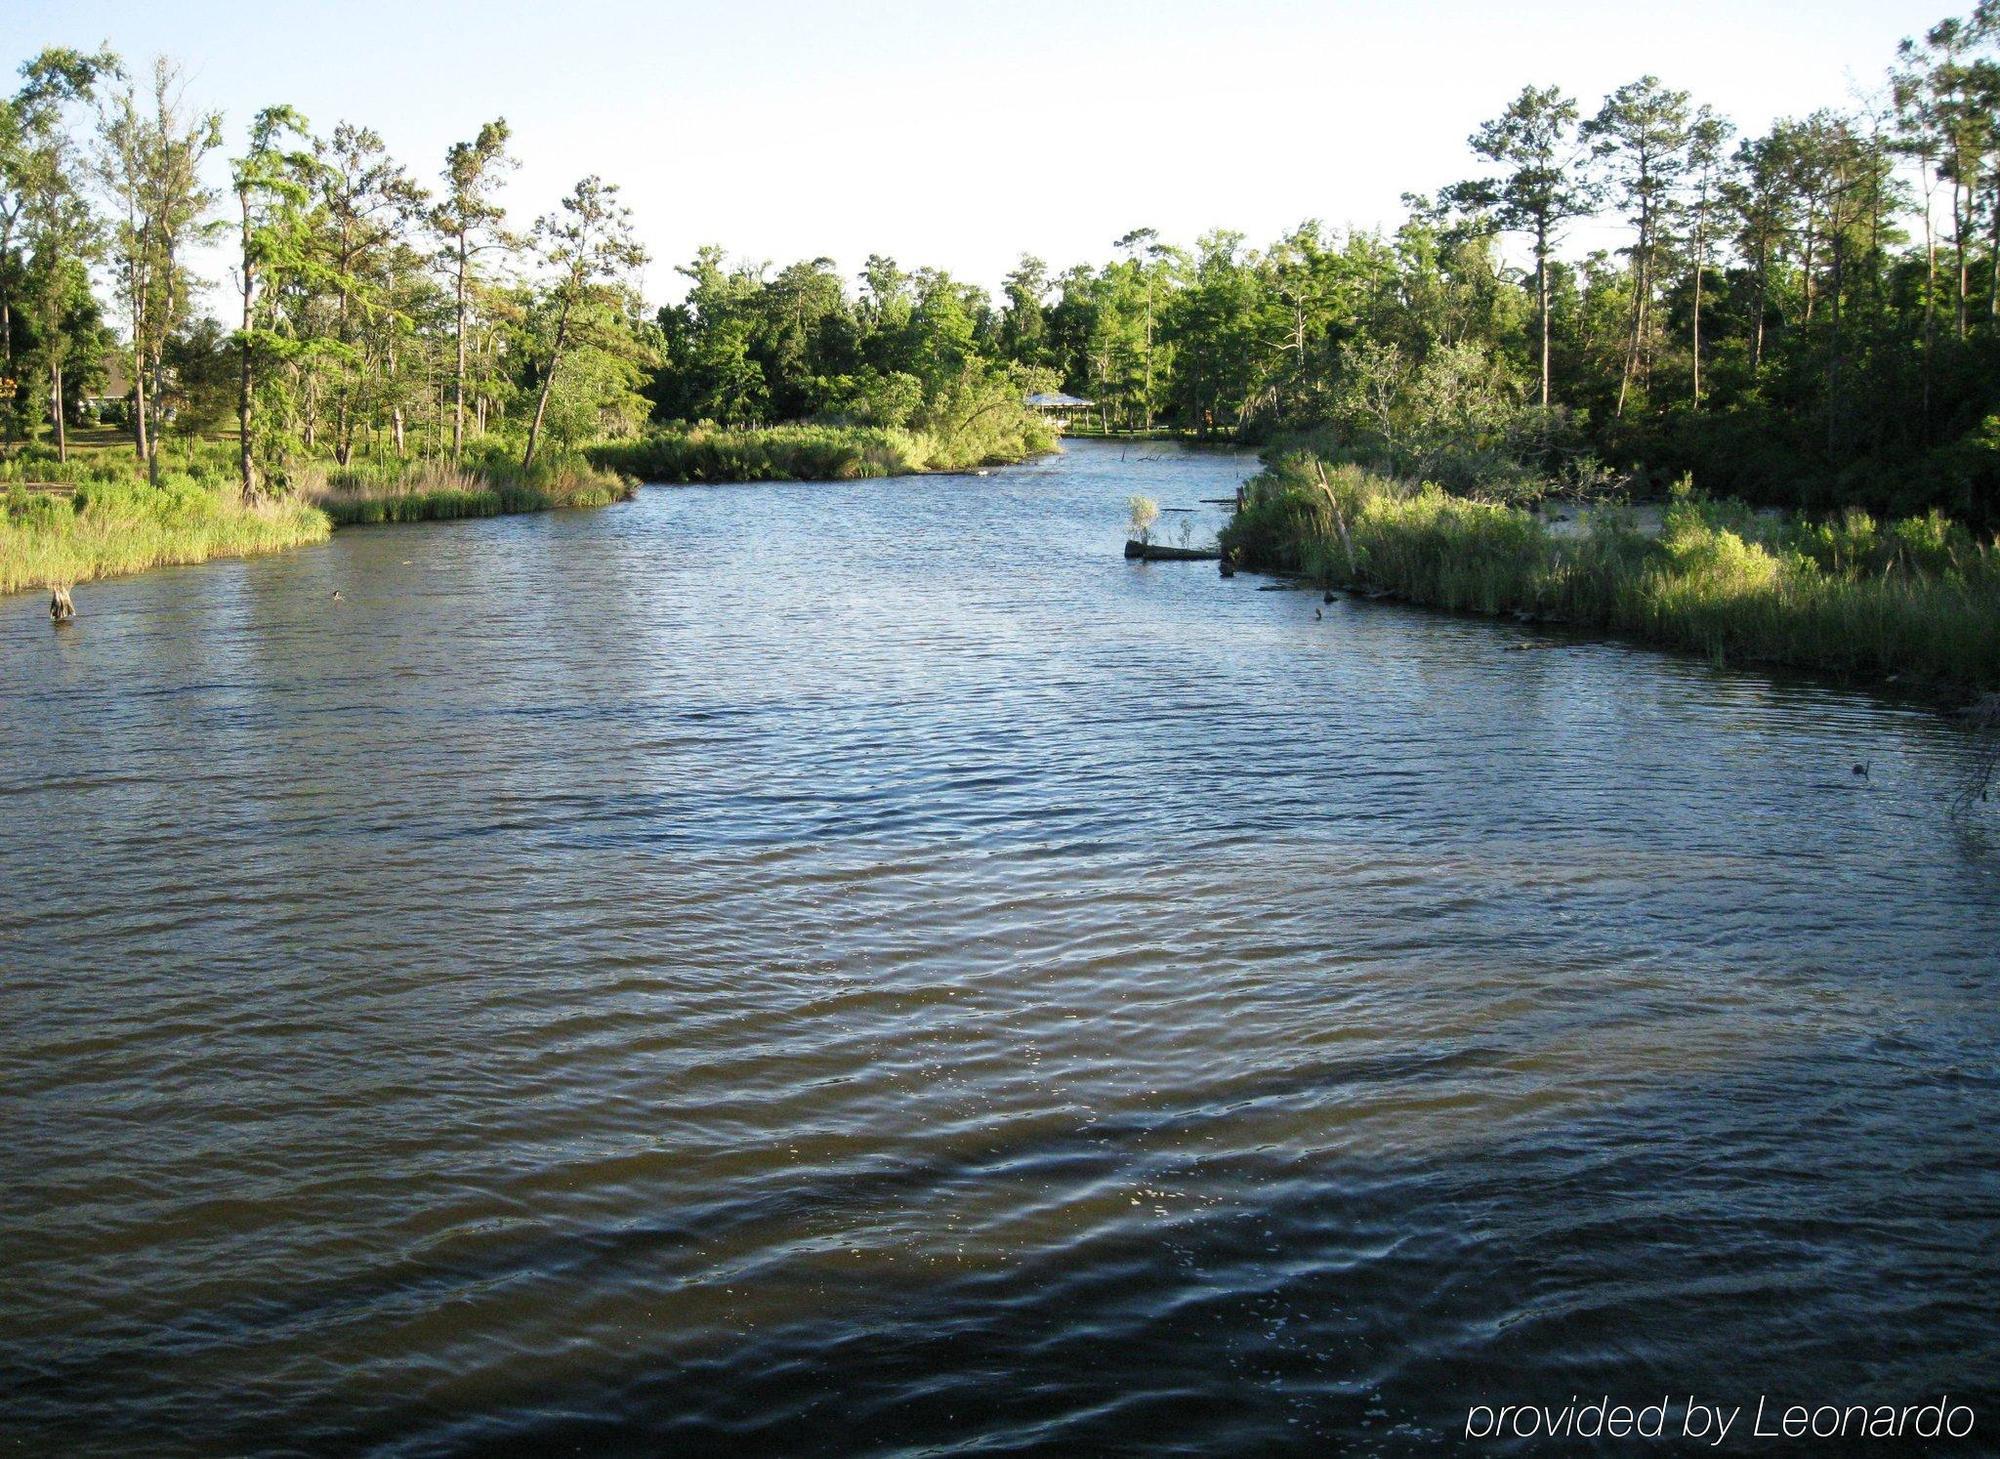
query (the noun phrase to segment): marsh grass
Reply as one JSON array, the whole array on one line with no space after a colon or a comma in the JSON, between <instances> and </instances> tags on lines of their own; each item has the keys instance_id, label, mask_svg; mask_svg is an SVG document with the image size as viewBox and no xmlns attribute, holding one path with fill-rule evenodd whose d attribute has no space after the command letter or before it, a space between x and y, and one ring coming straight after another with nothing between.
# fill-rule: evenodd
<instances>
[{"instance_id":1,"label":"marsh grass","mask_svg":"<svg viewBox=\"0 0 2000 1459\"><path fill-rule=\"evenodd\" d=\"M966 470L978 466L1010 463L1056 447L1055 433L1009 396L949 418L942 432L884 426L801 423L737 429L705 425L658 431L636 440L605 443L586 450L591 463L652 483L687 484L774 481L838 481Z\"/></svg>"},{"instance_id":2,"label":"marsh grass","mask_svg":"<svg viewBox=\"0 0 2000 1459\"><path fill-rule=\"evenodd\" d=\"M652 482L679 484L767 481L835 481L911 474L930 469L932 444L919 434L895 428L799 424L736 430L703 426L657 432L636 440L602 444L587 451L592 463Z\"/></svg>"},{"instance_id":3,"label":"marsh grass","mask_svg":"<svg viewBox=\"0 0 2000 1459\"><path fill-rule=\"evenodd\" d=\"M1359 577L1423 605L1488 614L1520 612L1702 653L1715 661L1791 666L1859 679L1907 678L1978 689L2000 685L2000 554L1939 514L1881 525L1856 512L1832 522L1760 517L1738 502L1713 502L1682 490L1669 502L1657 537L1638 530L1629 513L1601 510L1576 539L1557 539L1532 513L1381 478L1349 464L1321 471L1310 457L1283 457L1252 483L1247 506L1224 535L1246 565L1297 572L1331 583L1351 577L1336 529L1336 505L1350 527Z\"/></svg>"},{"instance_id":4,"label":"marsh grass","mask_svg":"<svg viewBox=\"0 0 2000 1459\"><path fill-rule=\"evenodd\" d=\"M634 495L636 483L573 455L547 457L528 470L497 452L469 455L463 468L435 462L368 462L341 469L320 461L294 465L282 493L245 502L236 485L233 446L199 442L184 454L191 471L167 471L157 490L148 484L131 454L106 450L59 465L24 454L6 462L0 494L0 592L73 583L151 568L261 552L323 540L335 526L452 519L609 504ZM30 480L67 486L64 492L33 491L19 483Z\"/></svg>"},{"instance_id":5,"label":"marsh grass","mask_svg":"<svg viewBox=\"0 0 2000 1459\"><path fill-rule=\"evenodd\" d=\"M458 468L446 462L394 463L338 469L317 465L305 468L295 475L295 490L324 513L337 526L461 519L567 508L601 506L629 499L637 488L632 480L577 457L550 457L525 470L509 459L475 459Z\"/></svg>"},{"instance_id":6,"label":"marsh grass","mask_svg":"<svg viewBox=\"0 0 2000 1459\"><path fill-rule=\"evenodd\" d=\"M223 556L243 556L324 540L332 528L326 514L296 498L245 503L234 489L216 489L174 473L158 489L136 483L84 481L68 496L27 491L15 485L0 501L0 593L65 585L167 565L192 564Z\"/></svg>"}]
</instances>

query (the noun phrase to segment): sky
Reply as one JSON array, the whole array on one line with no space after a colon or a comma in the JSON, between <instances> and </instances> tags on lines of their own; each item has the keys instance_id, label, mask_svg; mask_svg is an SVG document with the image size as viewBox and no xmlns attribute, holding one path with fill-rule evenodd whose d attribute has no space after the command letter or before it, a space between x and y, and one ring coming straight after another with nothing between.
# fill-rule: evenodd
<instances>
[{"instance_id":1,"label":"sky","mask_svg":"<svg viewBox=\"0 0 2000 1459\"><path fill-rule=\"evenodd\" d=\"M1592 111L1607 91L1648 71L1718 108L1748 132L1879 87L1899 39L1971 7L1938 0L1643 4L1470 0L1374 4L1285 0L1014 0L1007 4L634 0L400 0L196 0L4 1L0 62L10 70L47 44L110 45L131 61L167 53L188 68L191 101L224 110L234 146L255 109L290 102L323 129L342 119L374 127L415 174L433 181L447 146L505 115L522 164L504 198L520 223L545 210L585 172L619 183L653 257L643 281L653 301L678 299L685 283L674 270L708 242L750 261L832 257L850 279L875 251L995 287L1024 251L1060 268L1108 258L1114 238L1143 225L1181 243L1221 225L1263 245L1307 217L1338 226L1395 226L1403 192L1429 191L1475 170L1464 139L1528 83L1562 85Z\"/></svg>"}]
</instances>

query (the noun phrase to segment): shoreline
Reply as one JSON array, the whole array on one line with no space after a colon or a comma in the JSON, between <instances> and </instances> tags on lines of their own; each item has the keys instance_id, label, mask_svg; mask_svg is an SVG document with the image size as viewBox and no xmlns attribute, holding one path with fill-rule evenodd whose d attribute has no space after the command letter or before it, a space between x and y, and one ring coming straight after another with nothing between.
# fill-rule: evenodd
<instances>
[{"instance_id":1,"label":"shoreline","mask_svg":"<svg viewBox=\"0 0 2000 1459\"><path fill-rule=\"evenodd\" d=\"M1669 500L1651 531L1627 507L1597 507L1589 524L1554 523L1520 508L1482 503L1305 458L1283 458L1248 483L1247 507L1221 534L1241 568L1376 599L1698 655L1719 666L1807 673L1850 688L1869 688L1942 705L1961 704L2000 687L2000 552L1937 515L1878 525L1858 512L1831 523L1759 514L1737 502L1711 502L1688 493Z\"/></svg>"},{"instance_id":2,"label":"shoreline","mask_svg":"<svg viewBox=\"0 0 2000 1459\"><path fill-rule=\"evenodd\" d=\"M1026 439L1022 453L967 464L931 465L913 451L863 460L884 469L792 475L786 468L827 464L826 448L842 453L882 444L887 433L849 429L770 427L726 434L726 441L762 453L750 470L704 478L633 472L607 463L654 446L662 436L586 448L579 457L538 463L532 472L496 462L466 469L425 461L369 481L365 468L337 474L321 469L321 483L245 504L232 485L201 485L185 476L154 489L136 478L107 482L0 482L0 597L99 582L150 570L256 556L324 542L339 530L364 526L398 526L609 506L634 499L641 488L830 482L907 477L972 476L1062 451L1057 437ZM707 444L699 432L685 432L681 438Z\"/></svg>"}]
</instances>

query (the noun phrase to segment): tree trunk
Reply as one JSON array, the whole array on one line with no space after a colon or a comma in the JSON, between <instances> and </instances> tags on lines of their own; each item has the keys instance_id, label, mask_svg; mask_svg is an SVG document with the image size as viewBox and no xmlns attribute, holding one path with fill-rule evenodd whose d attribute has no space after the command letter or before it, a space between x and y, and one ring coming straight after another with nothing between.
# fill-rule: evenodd
<instances>
[{"instance_id":1,"label":"tree trunk","mask_svg":"<svg viewBox=\"0 0 2000 1459\"><path fill-rule=\"evenodd\" d=\"M150 461L151 457L147 415L148 409L143 365L140 351L135 347L133 362L134 421L136 449L141 464Z\"/></svg>"},{"instance_id":2,"label":"tree trunk","mask_svg":"<svg viewBox=\"0 0 2000 1459\"><path fill-rule=\"evenodd\" d=\"M164 346L176 314L177 302L174 286L176 271L173 253L168 249L164 258L165 295L161 315L155 322L153 349L154 397L156 404L163 394L164 362ZM160 432L156 428L148 437L147 470L150 484L157 489L160 483L158 457Z\"/></svg>"},{"instance_id":3,"label":"tree trunk","mask_svg":"<svg viewBox=\"0 0 2000 1459\"><path fill-rule=\"evenodd\" d=\"M1989 249L1990 267L1988 312L1990 320L2000 319L2000 188L1997 188L1988 202L1992 217Z\"/></svg>"},{"instance_id":4,"label":"tree trunk","mask_svg":"<svg viewBox=\"0 0 2000 1459\"><path fill-rule=\"evenodd\" d=\"M1551 393L1551 306L1548 267L1548 227L1546 221L1538 222L1536 246L1540 335L1540 404L1545 411L1549 408Z\"/></svg>"},{"instance_id":5,"label":"tree trunk","mask_svg":"<svg viewBox=\"0 0 2000 1459\"><path fill-rule=\"evenodd\" d=\"M12 332L11 300L0 296L0 359L4 359L4 366L0 370L8 379L14 378L14 358ZM6 440L11 445L13 437L14 412L10 409L5 410ZM4 249L0 249L0 259L5 257Z\"/></svg>"},{"instance_id":6,"label":"tree trunk","mask_svg":"<svg viewBox=\"0 0 2000 1459\"><path fill-rule=\"evenodd\" d=\"M1935 297L1937 272L1937 246L1930 208L1931 198L1927 187L1923 209L1925 236L1926 274L1924 313L1922 404L1925 438L1928 443L1932 408L1933 370L1936 329Z\"/></svg>"},{"instance_id":7,"label":"tree trunk","mask_svg":"<svg viewBox=\"0 0 2000 1459\"><path fill-rule=\"evenodd\" d=\"M66 421L63 406L63 372L60 360L51 360L52 399L53 416L56 432L58 459L60 463L67 463Z\"/></svg>"},{"instance_id":8,"label":"tree trunk","mask_svg":"<svg viewBox=\"0 0 2000 1459\"><path fill-rule=\"evenodd\" d=\"M1699 411L1702 398L1702 361L1701 316L1705 267L1704 242L1699 240L1699 231L1696 252L1691 331L1692 369L1692 404L1695 411Z\"/></svg>"},{"instance_id":9,"label":"tree trunk","mask_svg":"<svg viewBox=\"0 0 2000 1459\"><path fill-rule=\"evenodd\" d=\"M535 454L553 384L566 342L567 326L570 315L570 304L566 301L559 321L548 367L542 385L527 441L522 463L524 469L531 465Z\"/></svg>"},{"instance_id":10,"label":"tree trunk","mask_svg":"<svg viewBox=\"0 0 2000 1459\"><path fill-rule=\"evenodd\" d=\"M399 459L407 459L405 409L399 397L391 409L391 424L395 453ZM396 376L397 356L392 342L387 352L387 364L388 378L393 382Z\"/></svg>"},{"instance_id":11,"label":"tree trunk","mask_svg":"<svg viewBox=\"0 0 2000 1459\"><path fill-rule=\"evenodd\" d=\"M1760 239L1758 250L1755 319L1752 364L1752 376L1754 381L1761 369L1761 360L1765 337L1768 282L1768 245Z\"/></svg>"},{"instance_id":12,"label":"tree trunk","mask_svg":"<svg viewBox=\"0 0 2000 1459\"><path fill-rule=\"evenodd\" d=\"M1966 337L1968 326L1968 299L1969 275L1965 243L1969 208L1961 208L1961 186L1955 180L1953 189L1954 237L1957 269L1957 334L1960 341ZM1969 194L1969 187L1963 190Z\"/></svg>"},{"instance_id":13,"label":"tree trunk","mask_svg":"<svg viewBox=\"0 0 2000 1459\"><path fill-rule=\"evenodd\" d=\"M465 412L465 386L467 370L466 326L467 306L467 239L462 229L459 234L458 264L456 284L456 363L452 455L455 463L461 460L464 440Z\"/></svg>"},{"instance_id":14,"label":"tree trunk","mask_svg":"<svg viewBox=\"0 0 2000 1459\"><path fill-rule=\"evenodd\" d=\"M251 219L249 199L247 193L241 195L243 214L242 293L239 398L238 403L240 483L243 496L248 500L256 491L252 444L252 424L254 389L254 372L252 334L255 269L251 244Z\"/></svg>"}]
</instances>

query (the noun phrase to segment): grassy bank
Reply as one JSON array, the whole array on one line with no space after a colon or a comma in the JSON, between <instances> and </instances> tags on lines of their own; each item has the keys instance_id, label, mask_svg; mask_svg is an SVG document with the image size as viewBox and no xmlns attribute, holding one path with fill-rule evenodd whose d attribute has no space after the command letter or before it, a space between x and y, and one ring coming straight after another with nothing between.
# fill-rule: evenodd
<instances>
[{"instance_id":1,"label":"grassy bank","mask_svg":"<svg viewBox=\"0 0 2000 1459\"><path fill-rule=\"evenodd\" d=\"M1670 500L1657 536L1640 531L1630 513L1601 509L1575 538L1557 538L1539 518L1518 508L1482 503L1296 455L1279 458L1251 484L1246 508L1223 535L1248 567L1300 572L1327 583L1357 581L1432 607L1491 614L1520 613L1703 653L1719 663L1777 664L1870 681L1899 677L1964 688L2000 688L2000 551L1936 514L1884 525L1855 510L1835 521L1760 517L1739 503L1710 501L1683 490Z\"/></svg>"},{"instance_id":2,"label":"grassy bank","mask_svg":"<svg viewBox=\"0 0 2000 1459\"><path fill-rule=\"evenodd\" d=\"M682 484L769 481L842 480L910 474L926 470L930 459L929 441L917 434L894 428L793 425L743 429L700 427L656 432L635 440L607 443L589 449L590 462L650 482Z\"/></svg>"},{"instance_id":3,"label":"grassy bank","mask_svg":"<svg viewBox=\"0 0 2000 1459\"><path fill-rule=\"evenodd\" d=\"M631 498L637 485L628 478L575 457L541 460L528 470L509 460L469 461L463 468L442 462L357 467L348 469L308 468L295 489L338 526L462 519L565 508L602 506Z\"/></svg>"},{"instance_id":4,"label":"grassy bank","mask_svg":"<svg viewBox=\"0 0 2000 1459\"><path fill-rule=\"evenodd\" d=\"M512 458L492 453L470 456L462 468L435 462L303 463L295 466L281 493L246 503L236 485L234 443L199 442L168 457L180 468L166 471L158 490L147 484L130 452L79 454L65 464L26 453L0 464L0 593L70 584L162 566L257 553L323 540L337 526L443 520L606 504L628 499L637 488L631 480L574 456L551 456L524 470ZM65 491L30 490L26 482L54 483Z\"/></svg>"},{"instance_id":5,"label":"grassy bank","mask_svg":"<svg viewBox=\"0 0 2000 1459\"><path fill-rule=\"evenodd\" d=\"M649 482L684 484L771 481L831 481L956 471L1020 461L1057 445L1054 430L1016 410L1009 419L996 414L982 423L987 429L958 431L946 438L926 431L892 427L797 424L738 429L701 426L655 432L637 440L602 444L586 451L592 464Z\"/></svg>"},{"instance_id":6,"label":"grassy bank","mask_svg":"<svg viewBox=\"0 0 2000 1459\"><path fill-rule=\"evenodd\" d=\"M183 476L169 476L159 489L135 483L86 481L69 496L30 492L17 486L6 490L0 508L0 592L65 585L167 565L192 564L218 557L247 555L324 540L332 528L326 515L304 501L292 499L245 503L234 490L215 490Z\"/></svg>"}]
</instances>

